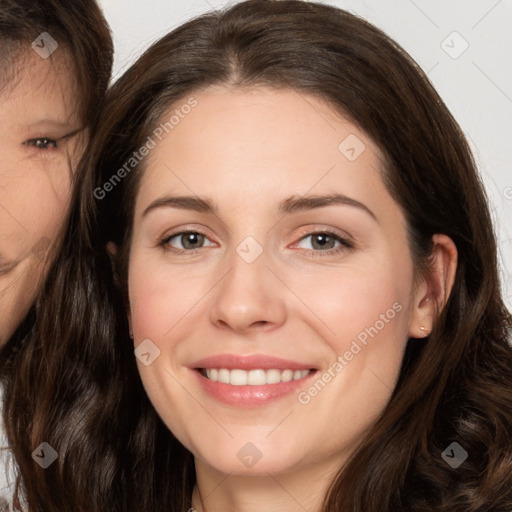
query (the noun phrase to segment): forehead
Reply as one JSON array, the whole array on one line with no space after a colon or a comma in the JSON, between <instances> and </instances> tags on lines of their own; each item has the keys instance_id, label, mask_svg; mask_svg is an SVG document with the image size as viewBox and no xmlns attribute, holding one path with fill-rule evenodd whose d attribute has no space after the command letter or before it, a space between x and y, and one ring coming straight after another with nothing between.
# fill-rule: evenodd
<instances>
[{"instance_id":1,"label":"forehead","mask_svg":"<svg viewBox=\"0 0 512 512\"><path fill-rule=\"evenodd\" d=\"M140 197L145 201L162 192L162 186L169 192L190 193L229 197L233 200L245 192L254 201L258 192L264 193L267 201L271 200L285 189L292 194L319 193L342 187L344 193L358 195L363 191L380 193L384 187L381 178L384 160L380 151L368 136L321 99L290 89L277 90L266 88L238 89L223 87L212 87L192 95L198 104L193 110L184 108L178 122L161 141L156 140L156 145L147 158L139 192ZM163 118L163 123L187 103L188 97L175 104Z\"/></svg>"},{"instance_id":2,"label":"forehead","mask_svg":"<svg viewBox=\"0 0 512 512\"><path fill-rule=\"evenodd\" d=\"M79 98L75 67L71 57L64 47L59 47L49 58L44 59L29 47L29 49L15 55L9 64L10 68L1 75L8 81L0 91L0 110L2 114L0 121L1 125L21 123L44 118L64 120L75 120L78 114Z\"/></svg>"}]
</instances>

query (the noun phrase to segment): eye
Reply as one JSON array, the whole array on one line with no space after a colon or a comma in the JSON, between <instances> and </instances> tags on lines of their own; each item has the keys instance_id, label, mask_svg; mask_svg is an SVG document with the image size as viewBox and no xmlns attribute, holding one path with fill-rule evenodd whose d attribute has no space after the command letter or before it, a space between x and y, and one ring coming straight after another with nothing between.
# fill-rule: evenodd
<instances>
[{"instance_id":1,"label":"eye","mask_svg":"<svg viewBox=\"0 0 512 512\"><path fill-rule=\"evenodd\" d=\"M43 149L44 150L53 148L54 149L58 149L57 141L56 140L45 137L40 137L42 138L38 138L27 140L24 144L29 146L33 146L39 149Z\"/></svg>"},{"instance_id":2,"label":"eye","mask_svg":"<svg viewBox=\"0 0 512 512\"><path fill-rule=\"evenodd\" d=\"M329 231L323 231L321 232L311 233L302 238L297 244L300 248L312 251L323 252L330 254L344 248L353 248L354 244L349 240Z\"/></svg>"},{"instance_id":3,"label":"eye","mask_svg":"<svg viewBox=\"0 0 512 512\"><path fill-rule=\"evenodd\" d=\"M170 247L180 251L188 251L198 249L207 246L214 246L215 244L210 241L204 234L194 231L188 231L186 232L180 232L172 235L162 240L162 245Z\"/></svg>"}]
</instances>

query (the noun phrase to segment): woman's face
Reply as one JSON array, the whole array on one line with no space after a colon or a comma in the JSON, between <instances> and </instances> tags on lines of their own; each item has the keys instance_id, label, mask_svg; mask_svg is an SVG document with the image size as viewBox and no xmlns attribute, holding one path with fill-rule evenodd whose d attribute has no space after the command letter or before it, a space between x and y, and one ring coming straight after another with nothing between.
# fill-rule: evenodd
<instances>
[{"instance_id":1,"label":"woman's face","mask_svg":"<svg viewBox=\"0 0 512 512\"><path fill-rule=\"evenodd\" d=\"M336 471L384 409L395 387L408 335L419 336L415 306L418 300L403 214L381 180L382 158L377 148L365 134L319 99L289 90L252 89L244 90L216 87L196 94L197 107L182 117L148 155L136 202L129 266L130 317L142 380L152 403L171 431L195 456L197 465L225 473L276 474L311 468L327 473Z\"/></svg>"},{"instance_id":2,"label":"woman's face","mask_svg":"<svg viewBox=\"0 0 512 512\"><path fill-rule=\"evenodd\" d=\"M69 70L73 68L66 55L56 51L50 59L44 59L31 50L29 54L20 58L16 63L19 68L11 83L0 92L0 174L0 346L7 341L28 311L34 299L43 276L45 256L49 247L54 241L68 205L72 163L76 155L77 136L72 136L79 128L75 87Z\"/></svg>"}]
</instances>

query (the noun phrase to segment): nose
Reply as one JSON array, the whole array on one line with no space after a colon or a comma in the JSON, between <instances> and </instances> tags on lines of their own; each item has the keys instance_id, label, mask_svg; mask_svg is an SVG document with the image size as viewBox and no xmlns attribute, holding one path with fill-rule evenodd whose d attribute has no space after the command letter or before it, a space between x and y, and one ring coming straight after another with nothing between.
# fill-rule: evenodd
<instances>
[{"instance_id":1,"label":"nose","mask_svg":"<svg viewBox=\"0 0 512 512\"><path fill-rule=\"evenodd\" d=\"M216 289L216 293L213 299L213 306L211 310L211 320L213 324L220 328L242 334L247 334L258 331L268 331L279 327L285 322L287 313L285 295L285 291L282 284L267 267L268 261L264 253L255 261L249 264L235 252L230 260L231 269Z\"/></svg>"}]
</instances>

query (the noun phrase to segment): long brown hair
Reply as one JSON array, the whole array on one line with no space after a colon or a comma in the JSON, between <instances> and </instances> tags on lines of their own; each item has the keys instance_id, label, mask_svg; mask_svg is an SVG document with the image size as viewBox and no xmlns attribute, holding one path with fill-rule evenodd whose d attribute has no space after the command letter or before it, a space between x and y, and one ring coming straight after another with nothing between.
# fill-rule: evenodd
<instances>
[{"instance_id":1,"label":"long brown hair","mask_svg":"<svg viewBox=\"0 0 512 512\"><path fill-rule=\"evenodd\" d=\"M8 428L32 511L186 511L190 506L194 478L193 458L160 421L141 386L127 324L123 285L135 198L144 162L114 179L171 107L201 89L216 84L288 88L319 97L366 132L385 154L384 181L407 218L411 251L417 270L427 272L433 234L444 233L456 243L459 257L454 288L427 341L418 349L411 339L394 394L379 420L331 485L322 512L456 511L473 512L503 512L512 508L512 351L508 343L511 321L500 295L495 240L485 194L464 135L423 72L403 49L375 27L354 15L326 5L290 0L248 0L226 10L201 16L179 27L152 46L112 88L98 130L83 161L64 242L39 303L36 325L13 364L15 377L8 390ZM53 465L43 471L31 458L32 451L44 440L60 454ZM456 470L442 459L442 452L455 441L470 455ZM112 240L119 247L115 273L105 247Z\"/></svg>"}]
</instances>

